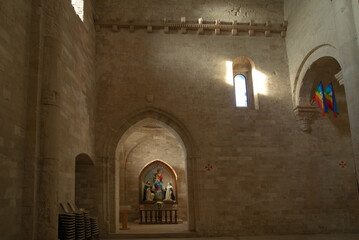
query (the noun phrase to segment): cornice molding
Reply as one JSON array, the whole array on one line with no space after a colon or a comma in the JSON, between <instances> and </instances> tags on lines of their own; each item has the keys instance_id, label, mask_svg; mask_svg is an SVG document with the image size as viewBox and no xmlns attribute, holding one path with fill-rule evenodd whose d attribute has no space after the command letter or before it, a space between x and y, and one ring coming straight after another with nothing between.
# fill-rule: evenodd
<instances>
[{"instance_id":1,"label":"cornice molding","mask_svg":"<svg viewBox=\"0 0 359 240\"><path fill-rule=\"evenodd\" d=\"M174 22L164 19L163 22L154 22L150 20L143 22L128 21L124 22L116 20L111 20L105 21L99 20L95 20L95 27L97 32L101 31L101 29L110 29L114 32L119 32L120 29L128 29L132 34L136 30L145 29L148 33L159 32L153 30L163 30L164 33L175 33L176 31L184 34L188 31L197 31L198 34L204 34L204 32L214 32L215 35L221 35L221 32L226 32L235 37L240 32L248 33L249 36L254 36L258 33L265 33L258 36L270 37L273 35L277 35L285 39L288 24L287 20L280 24L272 24L269 20L265 23L256 23L252 20L246 23L238 23L237 21L229 22L221 22L220 20L210 21L205 21L201 18L196 21L186 21L185 17L182 17L180 22Z\"/></svg>"}]
</instances>

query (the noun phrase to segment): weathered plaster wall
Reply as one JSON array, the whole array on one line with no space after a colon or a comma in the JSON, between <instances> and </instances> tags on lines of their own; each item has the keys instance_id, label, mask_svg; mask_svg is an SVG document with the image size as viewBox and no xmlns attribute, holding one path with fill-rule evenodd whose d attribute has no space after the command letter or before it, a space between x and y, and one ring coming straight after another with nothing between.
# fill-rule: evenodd
<instances>
[{"instance_id":1,"label":"weathered plaster wall","mask_svg":"<svg viewBox=\"0 0 359 240\"><path fill-rule=\"evenodd\" d=\"M0 167L1 171L0 176L0 230L2 239L21 239L22 231L21 231L22 209L23 164L25 145L26 113L28 58L29 25L31 9L31 2L24 0L16 0L14 1L1 1L0 4L0 127Z\"/></svg>"},{"instance_id":2,"label":"weathered plaster wall","mask_svg":"<svg viewBox=\"0 0 359 240\"><path fill-rule=\"evenodd\" d=\"M115 136L119 128L118 123L137 110L152 107L161 109L172 114L187 127L199 149L195 164L195 182L196 230L202 235L219 235L322 232L335 231L355 231L359 230L357 192L348 131L336 129L327 118L315 123L310 134L301 132L294 118L290 81L293 70L288 71L286 40L280 38L242 37L170 33L172 34L156 33L149 34L142 30L113 32L109 29L103 29L97 33L97 71L98 101L96 129L98 154L105 153L109 136ZM233 15L228 14L237 2L219 3L195 1L161 6L130 1L97 1L100 19L117 18L123 20L143 17L177 19L183 16L193 20L200 17L211 19L219 18L224 21L239 20ZM247 56L252 59L257 70L265 76L262 82L262 91L259 95L259 110L235 108L233 86L226 82L226 61L231 61L239 56ZM266 6L267 1L251 1L246 12L253 12L256 22L268 20L283 22L283 6L280 0ZM345 169L338 166L341 161L347 162ZM303 35L312 35L311 31L303 30ZM300 24L299 15L292 25ZM208 164L214 167L209 171L204 167ZM148 100L150 95L154 97L152 102Z\"/></svg>"}]
</instances>

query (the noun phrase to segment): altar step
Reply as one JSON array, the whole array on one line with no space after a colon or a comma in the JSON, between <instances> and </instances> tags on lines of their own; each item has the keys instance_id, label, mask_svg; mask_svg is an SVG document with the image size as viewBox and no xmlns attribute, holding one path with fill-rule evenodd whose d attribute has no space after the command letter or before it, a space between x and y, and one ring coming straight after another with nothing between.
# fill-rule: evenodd
<instances>
[{"instance_id":1,"label":"altar step","mask_svg":"<svg viewBox=\"0 0 359 240\"><path fill-rule=\"evenodd\" d=\"M151 232L147 233L143 232L144 233L122 233L110 234L107 239L147 239L151 238L155 239L160 238L193 238L197 237L197 236L196 232L167 232L169 233L159 232L160 233Z\"/></svg>"}]
</instances>

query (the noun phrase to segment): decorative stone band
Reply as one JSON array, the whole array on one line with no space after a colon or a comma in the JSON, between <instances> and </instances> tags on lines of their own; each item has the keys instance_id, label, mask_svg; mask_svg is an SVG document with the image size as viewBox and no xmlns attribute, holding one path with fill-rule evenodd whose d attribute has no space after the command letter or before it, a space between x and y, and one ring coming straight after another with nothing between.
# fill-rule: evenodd
<instances>
[{"instance_id":1,"label":"decorative stone band","mask_svg":"<svg viewBox=\"0 0 359 240\"><path fill-rule=\"evenodd\" d=\"M148 33L152 33L155 29L159 30L163 29L164 33L170 33L170 30L175 30L179 31L184 34L188 30L197 31L198 34L204 34L204 31L213 31L216 35L220 35L222 31L223 32L228 32L232 35L238 35L238 32L246 32L250 36L255 36L256 33L265 33L261 36L270 37L274 33L284 38L287 30L288 22L286 21L280 24L272 24L269 20L265 23L254 23L254 20L252 20L248 23L237 23L237 21L229 22L223 22L219 20L214 21L210 22L206 22L201 18L196 22L186 22L185 18L181 17L181 22L175 23L171 23L166 19L162 22L155 23L151 21L147 21L147 23L130 21L126 22L114 21L104 21L96 20L95 23L96 31L99 31L103 28L110 28L114 32L118 32L120 28L128 29L130 33L133 32L137 29L146 29Z\"/></svg>"},{"instance_id":2,"label":"decorative stone band","mask_svg":"<svg viewBox=\"0 0 359 240\"><path fill-rule=\"evenodd\" d=\"M339 83L339 85L344 85L343 73L341 69L337 74L334 75L337 80Z\"/></svg>"},{"instance_id":3,"label":"decorative stone band","mask_svg":"<svg viewBox=\"0 0 359 240\"><path fill-rule=\"evenodd\" d=\"M312 122L320 116L320 112L319 112L317 107L313 106L304 106L306 107L301 106L297 106L293 111L294 111L295 116L300 128L304 131L306 132L310 132L311 131L311 127L310 126Z\"/></svg>"}]
</instances>

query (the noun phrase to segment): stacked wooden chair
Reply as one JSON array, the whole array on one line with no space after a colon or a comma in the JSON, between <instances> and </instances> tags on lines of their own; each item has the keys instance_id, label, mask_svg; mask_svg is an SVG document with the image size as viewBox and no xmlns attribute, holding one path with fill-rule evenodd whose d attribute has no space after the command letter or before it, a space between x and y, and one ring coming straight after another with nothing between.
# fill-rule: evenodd
<instances>
[{"instance_id":1,"label":"stacked wooden chair","mask_svg":"<svg viewBox=\"0 0 359 240\"><path fill-rule=\"evenodd\" d=\"M98 225L97 218L93 217L90 217L91 228L91 232L92 236L99 236L99 230Z\"/></svg>"},{"instance_id":2,"label":"stacked wooden chair","mask_svg":"<svg viewBox=\"0 0 359 240\"><path fill-rule=\"evenodd\" d=\"M71 213L60 213L59 216L59 231L58 238L62 240L74 240L76 239L76 235L75 214Z\"/></svg>"},{"instance_id":3,"label":"stacked wooden chair","mask_svg":"<svg viewBox=\"0 0 359 240\"><path fill-rule=\"evenodd\" d=\"M59 231L58 238L61 240L86 240L99 239L99 230L98 225L97 218L89 216L89 212L82 209L78 209L76 205L70 203L64 204L60 203L61 209L59 216Z\"/></svg>"}]
</instances>

